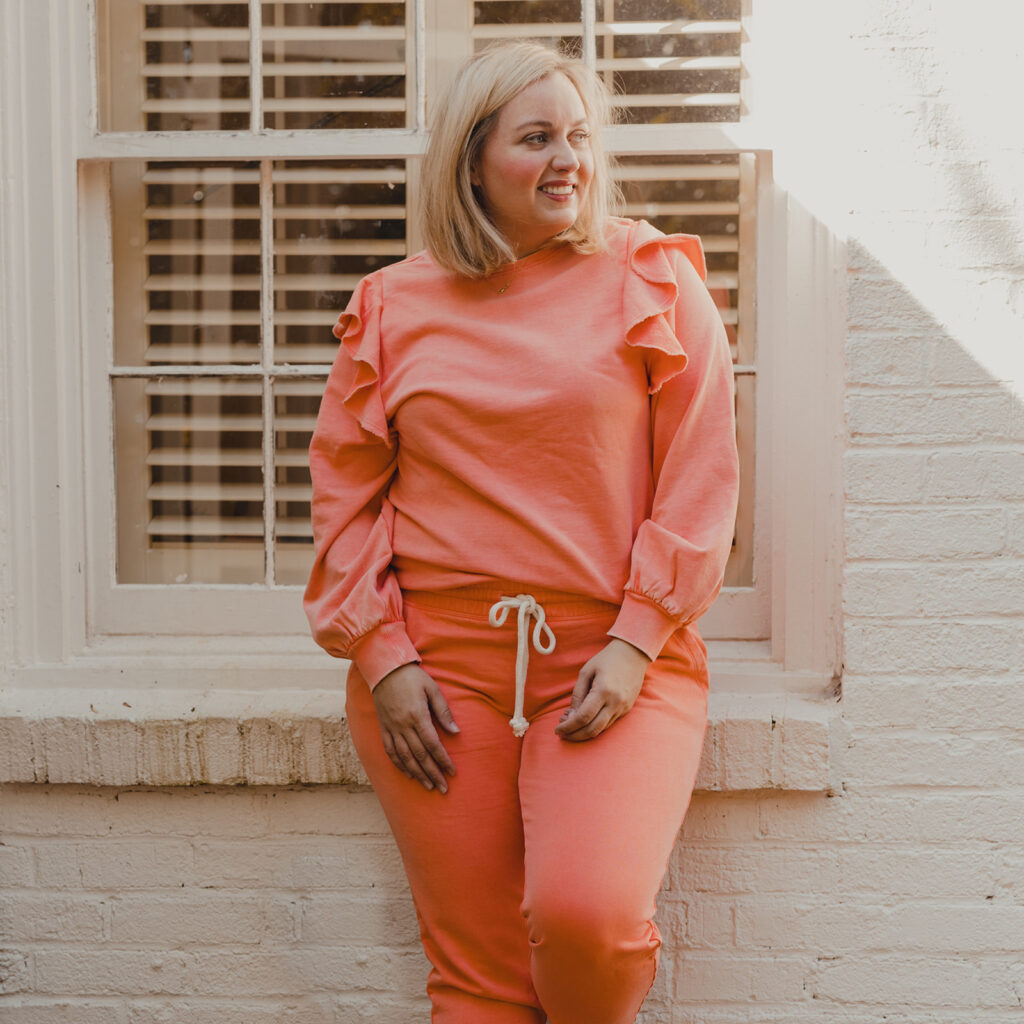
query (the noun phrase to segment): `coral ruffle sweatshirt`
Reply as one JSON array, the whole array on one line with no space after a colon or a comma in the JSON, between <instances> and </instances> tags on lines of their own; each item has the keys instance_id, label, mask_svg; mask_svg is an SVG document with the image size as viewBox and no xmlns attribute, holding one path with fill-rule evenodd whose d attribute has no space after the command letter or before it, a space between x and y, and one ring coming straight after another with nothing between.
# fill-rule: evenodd
<instances>
[{"instance_id":1,"label":"coral ruffle sweatshirt","mask_svg":"<svg viewBox=\"0 0 1024 1024\"><path fill-rule=\"evenodd\" d=\"M706 287L703 251L696 236L663 234L644 221L612 219L606 252L580 256L567 245L539 250L486 279L466 279L442 269L424 252L364 277L333 331L342 342L325 390L310 450L315 562L304 600L315 640L331 654L352 659L372 687L394 668L419 659L404 629L402 590L440 590L501 579L552 588L622 606L610 632L655 658L674 631L695 621L719 591L732 538L738 482L732 367L724 328Z\"/></svg>"}]
</instances>

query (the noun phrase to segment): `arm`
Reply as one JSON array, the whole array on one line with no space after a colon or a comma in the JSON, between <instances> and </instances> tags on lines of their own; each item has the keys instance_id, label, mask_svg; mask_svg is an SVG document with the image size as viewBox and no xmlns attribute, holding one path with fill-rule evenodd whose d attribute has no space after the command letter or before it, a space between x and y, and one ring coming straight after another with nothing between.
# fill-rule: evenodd
<instances>
[{"instance_id":1,"label":"arm","mask_svg":"<svg viewBox=\"0 0 1024 1024\"><path fill-rule=\"evenodd\" d=\"M420 660L405 631L400 590L390 566L394 510L385 496L396 469L396 444L388 429L379 387L379 282L371 276L361 282L334 330L341 344L326 386L310 448L310 465L313 488L312 507L315 561L303 600L314 638L329 654L354 660L372 689L396 667Z\"/></svg>"},{"instance_id":2,"label":"arm","mask_svg":"<svg viewBox=\"0 0 1024 1024\"><path fill-rule=\"evenodd\" d=\"M450 710L435 681L416 664L420 659L405 630L401 592L391 566L394 510L385 496L397 467L396 445L389 431L379 387L379 282L372 276L361 282L334 331L341 345L326 386L310 448L315 559L305 596L305 607L315 641L334 656L352 658L372 690L386 752L397 768L429 789L448 790L445 775L454 775L454 768L434 728L432 714L449 733L459 732Z\"/></svg>"},{"instance_id":3,"label":"arm","mask_svg":"<svg viewBox=\"0 0 1024 1024\"><path fill-rule=\"evenodd\" d=\"M660 348L651 357L662 365L652 368L651 425L654 496L649 517L642 523L635 538L621 610L609 634L611 642L583 666L573 693L572 707L555 731L567 740L587 740L600 733L629 711L639 694L647 664L656 657L673 632L701 616L720 591L733 534L738 488L738 462L735 438L733 377L729 348L719 314L703 283L703 258L694 265L679 251L672 262L678 289L676 300L666 316L687 360L681 373L679 354L666 358Z\"/></svg>"}]
</instances>

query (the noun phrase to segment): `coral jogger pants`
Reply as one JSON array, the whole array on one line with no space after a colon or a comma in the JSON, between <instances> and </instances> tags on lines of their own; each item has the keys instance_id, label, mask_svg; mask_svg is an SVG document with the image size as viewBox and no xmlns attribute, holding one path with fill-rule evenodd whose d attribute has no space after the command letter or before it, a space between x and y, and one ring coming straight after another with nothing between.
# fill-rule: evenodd
<instances>
[{"instance_id":1,"label":"coral jogger pants","mask_svg":"<svg viewBox=\"0 0 1024 1024\"><path fill-rule=\"evenodd\" d=\"M385 811L403 857L432 970L427 984L436 1024L601 1024L632 1024L655 975L660 936L652 920L656 896L694 785L706 722L707 680L704 646L693 629L676 633L648 669L639 699L630 712L597 738L576 744L559 739L553 731L569 702L580 666L606 644L616 606L533 587L528 591L543 608L558 643L552 654L531 656L525 692L526 734L518 739L508 723L513 713L517 633L514 615L499 629L488 623L488 608L504 594L523 593L521 584L405 593L405 623L425 669L438 683L462 732L441 737L457 769L444 796L400 774L385 755L371 692L355 667L349 673L347 709L354 743Z\"/></svg>"}]
</instances>

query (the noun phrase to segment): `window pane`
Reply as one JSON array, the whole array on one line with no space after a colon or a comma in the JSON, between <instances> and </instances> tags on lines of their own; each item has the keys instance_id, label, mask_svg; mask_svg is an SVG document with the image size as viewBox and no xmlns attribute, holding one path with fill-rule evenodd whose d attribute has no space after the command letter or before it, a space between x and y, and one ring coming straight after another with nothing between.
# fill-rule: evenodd
<instances>
[{"instance_id":1,"label":"window pane","mask_svg":"<svg viewBox=\"0 0 1024 1024\"><path fill-rule=\"evenodd\" d=\"M323 377L276 382L274 389L275 440L275 557L277 582L284 585L304 585L312 565L311 484L308 460L308 449L325 383Z\"/></svg>"},{"instance_id":2,"label":"window pane","mask_svg":"<svg viewBox=\"0 0 1024 1024\"><path fill-rule=\"evenodd\" d=\"M406 126L406 4L402 2L338 2L330 3L266 2L262 4L264 127L274 129L402 128Z\"/></svg>"},{"instance_id":3,"label":"window pane","mask_svg":"<svg viewBox=\"0 0 1024 1024\"><path fill-rule=\"evenodd\" d=\"M729 122L739 121L741 65L741 0L597 0L597 68L615 93L619 119L626 123Z\"/></svg>"},{"instance_id":4,"label":"window pane","mask_svg":"<svg viewBox=\"0 0 1024 1024\"><path fill-rule=\"evenodd\" d=\"M190 3L178 2L144 3L139 0L99 0L97 9L98 45L100 64L100 130L135 131L244 130L250 126L249 72L249 12L247 0L229 0L219 3Z\"/></svg>"},{"instance_id":5,"label":"window pane","mask_svg":"<svg viewBox=\"0 0 1024 1024\"><path fill-rule=\"evenodd\" d=\"M262 444L262 386L260 380L219 377L118 378L113 383L117 493L118 581L133 583L254 583L264 579L263 465Z\"/></svg>"},{"instance_id":6,"label":"window pane","mask_svg":"<svg viewBox=\"0 0 1024 1024\"><path fill-rule=\"evenodd\" d=\"M260 233L259 166L253 163L220 163L123 161L112 168L112 198L115 265L115 359L120 365L252 363L260 360Z\"/></svg>"},{"instance_id":7,"label":"window pane","mask_svg":"<svg viewBox=\"0 0 1024 1024\"><path fill-rule=\"evenodd\" d=\"M530 39L552 45L558 44L571 52L582 53L581 18L581 0L491 0L479 0L474 6L474 24L473 31L474 49L478 51L499 40Z\"/></svg>"},{"instance_id":8,"label":"window pane","mask_svg":"<svg viewBox=\"0 0 1024 1024\"><path fill-rule=\"evenodd\" d=\"M743 191L753 182L753 156L735 155L678 157L665 155L620 157L617 175L628 216L645 219L667 233L681 232L701 236L708 268L707 284L724 323L734 362L738 366L736 410L738 439L741 455L741 493L736 538L725 576L728 586L751 586L753 582L752 537L755 367L752 305L747 299L754 289L754 240L744 215Z\"/></svg>"},{"instance_id":9,"label":"window pane","mask_svg":"<svg viewBox=\"0 0 1024 1024\"><path fill-rule=\"evenodd\" d=\"M331 363L337 344L329 328L346 303L359 280L369 272L406 257L406 162L390 160L336 161L278 161L273 168L274 216L275 359L280 363Z\"/></svg>"}]
</instances>

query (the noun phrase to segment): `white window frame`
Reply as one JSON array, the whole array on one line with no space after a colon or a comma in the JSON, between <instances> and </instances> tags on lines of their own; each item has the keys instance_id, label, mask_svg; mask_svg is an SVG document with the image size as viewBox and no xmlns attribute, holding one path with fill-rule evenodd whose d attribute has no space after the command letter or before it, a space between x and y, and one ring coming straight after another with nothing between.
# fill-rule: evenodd
<instances>
[{"instance_id":1,"label":"white window frame","mask_svg":"<svg viewBox=\"0 0 1024 1024\"><path fill-rule=\"evenodd\" d=\"M16 598L10 617L12 681L146 685L156 681L176 685L242 688L334 686L341 665L320 654L308 639L296 589L159 587L156 598L167 629L132 627L138 599L155 589L113 584L112 556L114 519L111 458L100 471L94 452L111 446L107 366L94 356L97 340L112 338L108 253L97 250L97 240L109 237L107 200L80 202L80 196L107 196L99 180L106 161L123 157L199 158L209 155L209 141L182 133L154 134L143 153L132 133L95 133L95 50L90 29L92 3L61 10L23 0L3 10L9 45L3 83L7 109L0 130L0 144L27 193L5 195L2 226L8 431L7 450L12 593ZM758 155L756 523L763 640L711 642L714 684L724 689L824 694L839 670L838 587L844 252L841 242L771 180L770 126L751 117L739 125L688 126L686 147L662 128L633 126L613 128L608 141L612 152L750 152ZM278 158L286 139L288 158L338 156L337 136L324 132L226 134L217 155L230 159ZM422 130L387 131L393 149L382 153L379 132L345 132L345 156L418 156L425 142ZM710 625L749 595L724 595L705 621ZM179 623L193 617L197 597L207 626L181 632ZM425 31L425 0L416 3L418 31ZM27 173L35 165L52 175Z\"/></svg>"}]
</instances>

